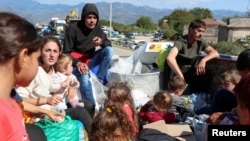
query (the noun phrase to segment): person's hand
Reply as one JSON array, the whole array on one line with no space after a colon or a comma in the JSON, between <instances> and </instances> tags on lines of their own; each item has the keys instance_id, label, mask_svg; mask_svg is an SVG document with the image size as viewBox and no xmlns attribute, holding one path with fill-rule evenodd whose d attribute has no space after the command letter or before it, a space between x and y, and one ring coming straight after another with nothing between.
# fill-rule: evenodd
<instances>
[{"instance_id":1,"label":"person's hand","mask_svg":"<svg viewBox=\"0 0 250 141\"><path fill-rule=\"evenodd\" d=\"M62 98L58 95L53 95L55 96L48 97L46 98L46 102L47 104L55 106L56 105L60 102L62 102Z\"/></svg>"},{"instance_id":2,"label":"person's hand","mask_svg":"<svg viewBox=\"0 0 250 141\"><path fill-rule=\"evenodd\" d=\"M200 61L196 67L196 73L197 75L201 75L206 73L205 67L206 63L204 60L200 60Z\"/></svg>"},{"instance_id":3,"label":"person's hand","mask_svg":"<svg viewBox=\"0 0 250 141\"><path fill-rule=\"evenodd\" d=\"M71 85L72 87L76 87L78 85L79 81L75 79L74 79Z\"/></svg>"},{"instance_id":4,"label":"person's hand","mask_svg":"<svg viewBox=\"0 0 250 141\"><path fill-rule=\"evenodd\" d=\"M46 115L51 119L56 122L59 122L60 119L64 119L64 115L62 113L49 110L47 110Z\"/></svg>"},{"instance_id":5,"label":"person's hand","mask_svg":"<svg viewBox=\"0 0 250 141\"><path fill-rule=\"evenodd\" d=\"M63 83L62 81L61 88L63 88L64 89L68 87L69 85L70 84L66 81L64 81Z\"/></svg>"},{"instance_id":6,"label":"person's hand","mask_svg":"<svg viewBox=\"0 0 250 141\"><path fill-rule=\"evenodd\" d=\"M215 124L215 125L220 123L220 122L222 119L224 115L222 112L216 112L212 114L211 114L207 120L208 123Z\"/></svg>"},{"instance_id":7,"label":"person's hand","mask_svg":"<svg viewBox=\"0 0 250 141\"><path fill-rule=\"evenodd\" d=\"M98 37L94 37L92 42L94 46L100 46L102 43L102 38Z\"/></svg>"},{"instance_id":8,"label":"person's hand","mask_svg":"<svg viewBox=\"0 0 250 141\"><path fill-rule=\"evenodd\" d=\"M69 100L74 98L76 94L76 89L73 87L69 87L68 91L68 95L67 96Z\"/></svg>"},{"instance_id":9,"label":"person's hand","mask_svg":"<svg viewBox=\"0 0 250 141\"><path fill-rule=\"evenodd\" d=\"M80 62L79 61L76 65L78 70L81 74L87 74L89 70L89 69L87 65L87 64Z\"/></svg>"}]
</instances>

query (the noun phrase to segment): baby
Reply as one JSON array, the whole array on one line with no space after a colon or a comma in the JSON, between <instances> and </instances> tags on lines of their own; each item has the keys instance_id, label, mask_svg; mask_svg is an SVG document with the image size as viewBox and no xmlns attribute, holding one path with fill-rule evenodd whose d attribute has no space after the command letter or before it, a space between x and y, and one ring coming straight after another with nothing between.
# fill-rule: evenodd
<instances>
[{"instance_id":1,"label":"baby","mask_svg":"<svg viewBox=\"0 0 250 141\"><path fill-rule=\"evenodd\" d=\"M56 111L63 112L67 107L66 103L69 102L72 107L76 107L78 106L82 107L85 105L81 102L79 102L80 99L77 93L76 92L73 96L69 96L68 93L68 88L71 87L79 88L79 83L75 75L72 74L73 69L72 66L72 60L71 56L64 54L60 54L57 62L55 63L54 68L56 72L55 73L52 78L52 82L50 88L50 92L54 95L59 95L63 98L63 102L62 102L58 104L54 107Z\"/></svg>"}]
</instances>

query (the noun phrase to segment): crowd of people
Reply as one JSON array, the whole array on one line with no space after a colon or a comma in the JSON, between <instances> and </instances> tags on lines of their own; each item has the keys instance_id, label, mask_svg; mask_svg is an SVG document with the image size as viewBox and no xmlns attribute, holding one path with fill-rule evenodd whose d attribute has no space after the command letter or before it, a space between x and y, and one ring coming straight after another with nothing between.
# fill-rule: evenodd
<instances>
[{"instance_id":1,"label":"crowd of people","mask_svg":"<svg viewBox=\"0 0 250 141\"><path fill-rule=\"evenodd\" d=\"M227 70L221 74L218 80L221 84L213 95L213 99L211 105L195 111L193 101L183 94L188 87L189 92L195 92L201 81L203 76L206 72L206 63L211 60L219 57L219 53L202 38L203 33L205 32L206 26L204 22L200 20L195 20L190 23L188 34L180 37L175 42L165 61L165 84L166 90L161 90L155 93L153 97L144 105L138 109L135 106L130 86L125 82L114 83L108 87L107 98L99 111L95 111L95 97L93 93L89 72L98 65L98 69L96 75L100 83L105 84L105 76L110 66L113 50L110 42L98 24L99 18L99 13L95 4L87 3L83 8L81 16L81 20L68 26L63 47L57 38L50 36L38 36L34 25L29 22L25 19L15 14L4 12L0 12L0 75L1 79L0 86L0 109L1 113L0 118L0 140L9 141L46 141L47 139L43 129L34 124L38 118L48 118L53 121L60 123L67 115L73 120L77 120L81 122L86 133L88 141L134 141L138 140L138 135L143 129L143 125L157 121L163 120L167 123L174 123L185 122L187 117L206 113L209 117L207 121L210 124L220 124L224 117L229 113L235 114L239 119L234 123L245 125L250 123L250 70L250 50L248 49L239 54L235 70ZM208 54L200 60L198 60L198 52L204 51Z\"/></svg>"}]
</instances>

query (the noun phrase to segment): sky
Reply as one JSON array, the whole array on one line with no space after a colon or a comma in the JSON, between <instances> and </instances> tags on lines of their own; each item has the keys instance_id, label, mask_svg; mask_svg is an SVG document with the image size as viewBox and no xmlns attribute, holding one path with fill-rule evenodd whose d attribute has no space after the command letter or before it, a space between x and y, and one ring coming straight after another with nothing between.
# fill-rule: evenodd
<instances>
[{"instance_id":1,"label":"sky","mask_svg":"<svg viewBox=\"0 0 250 141\"><path fill-rule=\"evenodd\" d=\"M171 9L182 8L191 9L196 7L207 8L211 10L219 10L217 9L231 10L245 12L250 11L250 0L83 0L35 0L37 1L44 4L60 4L75 5L83 2L87 3L88 2L94 3L99 2L106 2L111 3L113 2L130 3L137 6L145 6L145 5L156 8L164 8Z\"/></svg>"}]
</instances>

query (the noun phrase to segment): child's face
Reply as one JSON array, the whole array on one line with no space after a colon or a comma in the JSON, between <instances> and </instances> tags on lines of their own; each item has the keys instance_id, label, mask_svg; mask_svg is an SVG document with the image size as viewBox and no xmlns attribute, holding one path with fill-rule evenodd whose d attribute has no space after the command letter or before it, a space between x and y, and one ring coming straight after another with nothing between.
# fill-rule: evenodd
<instances>
[{"instance_id":1,"label":"child's face","mask_svg":"<svg viewBox=\"0 0 250 141\"><path fill-rule=\"evenodd\" d=\"M16 75L17 79L17 85L25 87L29 85L29 84L33 79L36 75L38 70L38 58L40 55L40 50L39 50L35 52L30 55L26 55L23 57L25 61L23 61L21 69ZM27 73L28 72L30 73Z\"/></svg>"},{"instance_id":2,"label":"child's face","mask_svg":"<svg viewBox=\"0 0 250 141\"><path fill-rule=\"evenodd\" d=\"M178 89L175 91L175 95L180 96L181 96L184 90L185 89Z\"/></svg>"},{"instance_id":3,"label":"child's face","mask_svg":"<svg viewBox=\"0 0 250 141\"><path fill-rule=\"evenodd\" d=\"M222 88L232 91L234 89L235 85L235 83L234 85L231 81L221 80L221 88Z\"/></svg>"},{"instance_id":4,"label":"child's face","mask_svg":"<svg viewBox=\"0 0 250 141\"><path fill-rule=\"evenodd\" d=\"M71 60L70 62L66 67L65 74L68 75L72 74L73 69L72 62Z\"/></svg>"}]
</instances>

